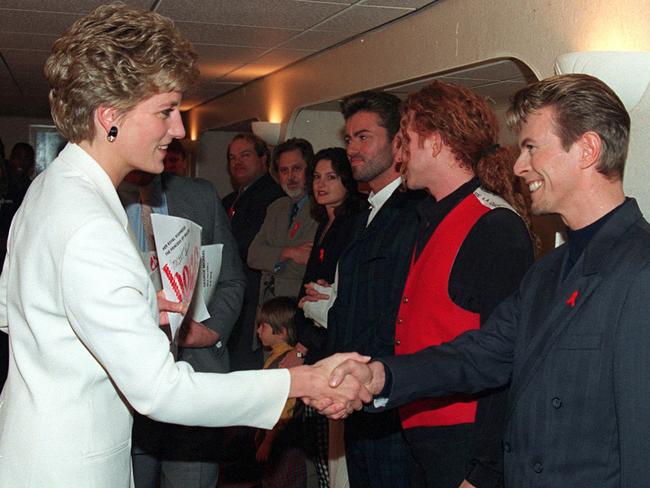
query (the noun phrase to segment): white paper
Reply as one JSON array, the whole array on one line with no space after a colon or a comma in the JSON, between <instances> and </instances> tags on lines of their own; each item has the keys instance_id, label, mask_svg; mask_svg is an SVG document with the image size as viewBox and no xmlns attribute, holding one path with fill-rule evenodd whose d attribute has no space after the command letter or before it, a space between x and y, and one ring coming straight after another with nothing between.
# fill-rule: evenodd
<instances>
[{"instance_id":1,"label":"white paper","mask_svg":"<svg viewBox=\"0 0 650 488\"><path fill-rule=\"evenodd\" d=\"M171 301L182 302L188 306L191 302L196 286L201 254L201 227L193 222L182 218L158 214L151 214L152 225L159 262L161 279L166 298ZM175 313L169 313L170 327L172 340L175 340L177 332L184 318L183 314Z\"/></svg>"},{"instance_id":2,"label":"white paper","mask_svg":"<svg viewBox=\"0 0 650 488\"><path fill-rule=\"evenodd\" d=\"M210 318L210 315L207 306L214 292L219 277L222 260L223 244L213 244L211 245L201 246L201 257L196 291L190 308L190 313L193 320L197 322L202 322Z\"/></svg>"},{"instance_id":3,"label":"white paper","mask_svg":"<svg viewBox=\"0 0 650 488\"><path fill-rule=\"evenodd\" d=\"M156 291L162 290L162 285L161 278L159 270L159 260L156 252L154 251L142 252L142 259L147 269L150 278L153 284Z\"/></svg>"}]
</instances>

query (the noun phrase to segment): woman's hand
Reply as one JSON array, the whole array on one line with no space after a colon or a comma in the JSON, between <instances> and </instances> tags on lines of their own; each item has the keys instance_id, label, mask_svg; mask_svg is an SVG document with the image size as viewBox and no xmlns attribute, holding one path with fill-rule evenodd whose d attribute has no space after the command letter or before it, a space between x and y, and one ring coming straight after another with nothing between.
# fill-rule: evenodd
<instances>
[{"instance_id":1,"label":"woman's hand","mask_svg":"<svg viewBox=\"0 0 650 488\"><path fill-rule=\"evenodd\" d=\"M314 302L329 299L329 295L318 291L315 289L315 282L309 282L304 285L305 294L298 304L299 308L303 308L305 302ZM322 287L331 288L331 285L324 280L320 279L316 283Z\"/></svg>"},{"instance_id":2,"label":"woman's hand","mask_svg":"<svg viewBox=\"0 0 650 488\"><path fill-rule=\"evenodd\" d=\"M172 312L179 313L183 315L187 314L188 306L181 302L173 302L166 299L165 295L163 290L158 291L156 296L158 305L159 313L159 322L160 326L164 326L169 325L169 319L168 312Z\"/></svg>"}]
</instances>

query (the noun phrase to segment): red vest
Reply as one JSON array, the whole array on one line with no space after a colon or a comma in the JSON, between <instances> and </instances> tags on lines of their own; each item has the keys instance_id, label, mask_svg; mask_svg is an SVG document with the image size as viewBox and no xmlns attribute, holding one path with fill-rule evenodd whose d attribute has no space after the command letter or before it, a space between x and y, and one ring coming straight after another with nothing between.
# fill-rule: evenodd
<instances>
[{"instance_id":1,"label":"red vest","mask_svg":"<svg viewBox=\"0 0 650 488\"><path fill-rule=\"evenodd\" d=\"M395 349L396 355L413 353L430 346L448 342L467 330L480 328L480 314L468 311L455 304L449 296L449 278L458 252L464 240L479 218L496 206L508 205L499 198L479 188L459 203L443 220L436 229L417 260L411 264L397 318ZM446 397L439 399L429 399L413 402L399 408L403 428L452 425L475 422L476 401L465 401L460 397Z\"/></svg>"}]
</instances>

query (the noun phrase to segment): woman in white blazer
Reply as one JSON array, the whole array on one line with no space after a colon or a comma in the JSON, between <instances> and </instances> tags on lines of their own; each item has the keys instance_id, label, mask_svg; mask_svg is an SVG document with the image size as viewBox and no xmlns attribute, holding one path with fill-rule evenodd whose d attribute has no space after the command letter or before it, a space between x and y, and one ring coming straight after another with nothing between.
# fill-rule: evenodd
<instances>
[{"instance_id":1,"label":"woman in white blazer","mask_svg":"<svg viewBox=\"0 0 650 488\"><path fill-rule=\"evenodd\" d=\"M50 100L54 122L70 143L45 172L35 179L11 226L7 257L0 280L0 327L10 335L10 372L0 399L0 487L120 488L132 485L130 454L132 408L159 421L205 426L250 425L269 429L274 425L288 396L325 396L327 368L243 372L226 375L195 373L187 363L173 361L166 336L159 328L156 295L128 231L127 218L114 188L132 170L161 173L166 149L172 139L185 137L178 108L182 93L197 76L195 52L169 21L155 13L115 5L104 6L76 22L56 43L44 69L51 87ZM348 409L361 406L355 399L358 385L351 385L336 401Z\"/></svg>"}]
</instances>

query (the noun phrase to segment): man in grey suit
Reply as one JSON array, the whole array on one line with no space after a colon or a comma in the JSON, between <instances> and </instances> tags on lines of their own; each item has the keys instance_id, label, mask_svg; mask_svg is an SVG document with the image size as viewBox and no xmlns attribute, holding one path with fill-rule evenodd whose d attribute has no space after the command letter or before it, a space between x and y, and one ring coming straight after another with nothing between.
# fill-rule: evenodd
<instances>
[{"instance_id":1,"label":"man in grey suit","mask_svg":"<svg viewBox=\"0 0 650 488\"><path fill-rule=\"evenodd\" d=\"M506 487L556 486L641 488L648 486L647 459L650 446L650 299L650 228L634 200L625 197L622 182L629 138L630 118L619 97L603 82L586 74L559 75L530 85L516 94L509 112L509 124L518 130L521 153L514 169L531 191L532 209L535 214L558 213L568 227L568 242L538 261L525 276L517 292L497 307L483 328L467 332L451 342L410 355L386 358L366 366L348 361L333 374L335 383L347 372L363 379L376 396L375 407L400 405L420 397L479 392L511 383L503 443Z\"/></svg>"},{"instance_id":2,"label":"man in grey suit","mask_svg":"<svg viewBox=\"0 0 650 488\"><path fill-rule=\"evenodd\" d=\"M187 317L180 331L178 341L178 358L191 364L195 371L225 373L229 371L229 359L226 344L240 311L245 287L245 280L237 248L224 210L213 186L205 180L186 178L167 173L157 176L141 173L133 173L127 178L131 185L122 185L118 191L129 216L129 221L143 251L152 250L144 212L162 213L191 220L202 227L201 240L203 245L223 243L222 263L217 285L211 298L206 304L211 317L200 324ZM213 488L218 480L217 456L220 437L220 429L164 425L139 416L134 432L134 475L137 488L155 487L160 472L162 487L182 487Z\"/></svg>"},{"instance_id":3,"label":"man in grey suit","mask_svg":"<svg viewBox=\"0 0 650 488\"><path fill-rule=\"evenodd\" d=\"M292 138L278 145L274 151L272 165L278 175L279 183L287 196L278 199L269 205L263 224L252 242L248 251L248 264L251 268L261 271L259 305L276 296L298 296L318 224L311 214L311 207L307 185L307 172L311 167L314 154L311 144L304 139Z\"/></svg>"}]
</instances>

